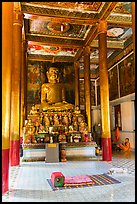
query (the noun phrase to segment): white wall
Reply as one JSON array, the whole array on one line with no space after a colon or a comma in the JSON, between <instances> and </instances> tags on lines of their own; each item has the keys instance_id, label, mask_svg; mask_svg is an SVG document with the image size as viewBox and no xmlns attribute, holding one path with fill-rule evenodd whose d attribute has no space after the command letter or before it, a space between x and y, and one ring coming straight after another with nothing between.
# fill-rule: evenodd
<instances>
[{"instance_id":1,"label":"white wall","mask_svg":"<svg viewBox=\"0 0 137 204\"><path fill-rule=\"evenodd\" d=\"M135 117L134 102L132 101L129 101L121 103L121 117L122 127L122 131L131 131L135 130Z\"/></svg>"},{"instance_id":2,"label":"white wall","mask_svg":"<svg viewBox=\"0 0 137 204\"><path fill-rule=\"evenodd\" d=\"M135 128L135 112L134 101L129 101L121 103L121 117L122 127L121 136L121 140L124 140L127 136L129 139L131 144L131 148L134 149L135 149L135 130L134 132Z\"/></svg>"},{"instance_id":3,"label":"white wall","mask_svg":"<svg viewBox=\"0 0 137 204\"><path fill-rule=\"evenodd\" d=\"M100 109L93 109L92 112L92 126L94 126L96 124L100 123L100 119L101 121L100 116Z\"/></svg>"},{"instance_id":4,"label":"white wall","mask_svg":"<svg viewBox=\"0 0 137 204\"><path fill-rule=\"evenodd\" d=\"M110 129L113 130L114 130L115 126L115 117L114 110L114 106L111 106L110 104L110 110L109 108L110 112Z\"/></svg>"}]
</instances>

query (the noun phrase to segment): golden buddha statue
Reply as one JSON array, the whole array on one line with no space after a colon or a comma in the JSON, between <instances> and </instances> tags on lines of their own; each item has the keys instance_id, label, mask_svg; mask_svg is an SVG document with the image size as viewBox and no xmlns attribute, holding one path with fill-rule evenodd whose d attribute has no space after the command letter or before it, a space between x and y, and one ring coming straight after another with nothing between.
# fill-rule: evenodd
<instances>
[{"instance_id":1,"label":"golden buddha statue","mask_svg":"<svg viewBox=\"0 0 137 204\"><path fill-rule=\"evenodd\" d=\"M35 136L35 129L34 122L33 124L31 119L30 118L26 124L25 129L25 134L24 143L32 143L30 142L35 143L36 143L36 140L34 134Z\"/></svg>"},{"instance_id":2,"label":"golden buddha statue","mask_svg":"<svg viewBox=\"0 0 137 204\"><path fill-rule=\"evenodd\" d=\"M34 134L35 130L34 123L33 124L31 119L28 119L28 120L25 127L25 133Z\"/></svg>"},{"instance_id":3,"label":"golden buddha statue","mask_svg":"<svg viewBox=\"0 0 137 204\"><path fill-rule=\"evenodd\" d=\"M40 114L38 113L36 108L35 105L32 105L32 107L30 111L30 115L37 116Z\"/></svg>"},{"instance_id":4,"label":"golden buddha statue","mask_svg":"<svg viewBox=\"0 0 137 204\"><path fill-rule=\"evenodd\" d=\"M54 125L57 126L59 125L59 119L57 114L55 114L53 118L54 122Z\"/></svg>"},{"instance_id":5,"label":"golden buddha statue","mask_svg":"<svg viewBox=\"0 0 137 204\"><path fill-rule=\"evenodd\" d=\"M80 110L78 105L77 105L74 110L74 112L76 115L81 114L81 110Z\"/></svg>"},{"instance_id":6,"label":"golden buddha statue","mask_svg":"<svg viewBox=\"0 0 137 204\"><path fill-rule=\"evenodd\" d=\"M82 133L87 132L88 127L84 120L82 120L79 125L79 131Z\"/></svg>"},{"instance_id":7,"label":"golden buddha statue","mask_svg":"<svg viewBox=\"0 0 137 204\"><path fill-rule=\"evenodd\" d=\"M65 115L63 119L63 123L67 128L69 124L69 120L67 115Z\"/></svg>"},{"instance_id":8,"label":"golden buddha statue","mask_svg":"<svg viewBox=\"0 0 137 204\"><path fill-rule=\"evenodd\" d=\"M44 117L44 125L45 127L49 127L50 125L50 120L48 114L45 114Z\"/></svg>"},{"instance_id":9,"label":"golden buddha statue","mask_svg":"<svg viewBox=\"0 0 137 204\"><path fill-rule=\"evenodd\" d=\"M46 72L48 80L48 83L44 83L41 88L41 104L40 108L43 110L55 109L59 110L61 109L66 110L75 108L74 107L74 105L66 102L65 99L65 92L63 84L60 81L59 72L58 68L54 67L50 67L48 71Z\"/></svg>"}]
</instances>

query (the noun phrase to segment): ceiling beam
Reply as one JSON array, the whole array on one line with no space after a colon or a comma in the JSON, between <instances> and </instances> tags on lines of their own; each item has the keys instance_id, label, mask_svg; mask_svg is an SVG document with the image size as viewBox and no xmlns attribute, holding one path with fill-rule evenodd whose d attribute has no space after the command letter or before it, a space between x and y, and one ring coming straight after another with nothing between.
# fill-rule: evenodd
<instances>
[{"instance_id":1,"label":"ceiling beam","mask_svg":"<svg viewBox=\"0 0 137 204\"><path fill-rule=\"evenodd\" d=\"M108 41L107 42L107 48L112 49L123 49L124 47L124 42L118 41L114 40L116 41L110 41L112 40ZM94 48L98 48L99 47L98 40L93 40L90 45L90 47Z\"/></svg>"},{"instance_id":2,"label":"ceiling beam","mask_svg":"<svg viewBox=\"0 0 137 204\"><path fill-rule=\"evenodd\" d=\"M106 8L103 12L99 19L102 20L103 20L107 19L110 14L114 9L116 6L118 2L109 2L108 6Z\"/></svg>"},{"instance_id":3,"label":"ceiling beam","mask_svg":"<svg viewBox=\"0 0 137 204\"><path fill-rule=\"evenodd\" d=\"M53 58L54 60L54 62L74 62L74 57L68 56L60 56L48 55L50 56L44 55L40 55L34 54L36 55L30 54L28 54L28 60L37 61L46 61L53 62Z\"/></svg>"},{"instance_id":4,"label":"ceiling beam","mask_svg":"<svg viewBox=\"0 0 137 204\"><path fill-rule=\"evenodd\" d=\"M54 43L54 46L65 47L80 48L84 45L84 41L77 40L73 39L74 40L70 39L72 40L69 39L69 40L66 38L55 38L50 36L44 35L37 35L27 34L26 36L26 40L29 41L39 42L46 45L52 46Z\"/></svg>"},{"instance_id":5,"label":"ceiling beam","mask_svg":"<svg viewBox=\"0 0 137 204\"><path fill-rule=\"evenodd\" d=\"M57 35L53 36L54 35L51 36L47 34L48 35L44 34L39 34L41 33L38 34L34 33L32 34L28 32L27 31L26 35L31 36L43 37L47 38L45 37L50 38L54 38L52 39L56 38L61 39L74 40L83 41L83 39L77 38L67 37L69 36L65 37L67 36L55 36Z\"/></svg>"},{"instance_id":6,"label":"ceiling beam","mask_svg":"<svg viewBox=\"0 0 137 204\"><path fill-rule=\"evenodd\" d=\"M111 25L114 27L124 27L131 28L132 26L132 22L126 21L125 22L123 21L124 22L118 21L114 20L116 21L112 20L107 20L107 25L110 26L108 25L112 26Z\"/></svg>"},{"instance_id":7,"label":"ceiling beam","mask_svg":"<svg viewBox=\"0 0 137 204\"><path fill-rule=\"evenodd\" d=\"M99 20L97 19L84 19L63 17L52 17L40 15L38 14L24 13L24 19L29 20L30 20L47 21L45 22L50 21L48 22L52 21L55 22L66 23L82 25L97 25L95 24L99 22ZM121 22L118 18L118 15L116 19L116 16L110 16L107 20L108 25L112 25L116 26L118 25L124 27L132 27L132 22L129 18L129 16L127 20L127 17L123 16L122 15L123 20Z\"/></svg>"},{"instance_id":8,"label":"ceiling beam","mask_svg":"<svg viewBox=\"0 0 137 204\"><path fill-rule=\"evenodd\" d=\"M75 55L74 61L76 61L80 59L82 55L83 51L83 47L81 48L80 48L76 54L76 57Z\"/></svg>"},{"instance_id":9,"label":"ceiling beam","mask_svg":"<svg viewBox=\"0 0 137 204\"><path fill-rule=\"evenodd\" d=\"M28 13L24 13L24 19L36 20L41 21L51 21L59 23L68 23L72 24L85 25L93 25L97 23L98 21L98 19L84 19L78 18L74 17L76 18L68 17L70 18L66 17L62 17L50 16L46 16L37 14L33 14L29 12Z\"/></svg>"},{"instance_id":10,"label":"ceiling beam","mask_svg":"<svg viewBox=\"0 0 137 204\"><path fill-rule=\"evenodd\" d=\"M107 19L107 24L110 25L118 26L125 27L132 27L132 15L128 14L128 15L119 14L115 13L112 13Z\"/></svg>"}]
</instances>

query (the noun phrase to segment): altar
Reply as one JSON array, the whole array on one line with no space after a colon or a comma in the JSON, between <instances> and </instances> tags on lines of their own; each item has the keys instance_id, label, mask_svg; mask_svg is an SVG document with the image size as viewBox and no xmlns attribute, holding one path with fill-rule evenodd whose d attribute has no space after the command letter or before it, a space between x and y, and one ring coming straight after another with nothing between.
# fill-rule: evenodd
<instances>
[{"instance_id":1,"label":"altar","mask_svg":"<svg viewBox=\"0 0 137 204\"><path fill-rule=\"evenodd\" d=\"M96 146L97 146L96 142L66 142L64 143L47 143L29 144L23 144L23 154L22 161L28 162L33 161L44 161L49 163L50 162L66 162L69 158L69 160L73 159L73 157L83 158L84 157L88 157L93 158L97 155L95 155Z\"/></svg>"},{"instance_id":2,"label":"altar","mask_svg":"<svg viewBox=\"0 0 137 204\"><path fill-rule=\"evenodd\" d=\"M64 87L59 78L59 70L55 67L50 67L47 73L48 83L42 84L41 89L41 104L33 104L29 113L27 119L24 129L23 144L23 161L39 161L63 162L67 161L67 156L95 156L95 151L96 143L91 140L93 140L91 132L88 132L88 126L85 120L84 116L81 112L78 105L75 106L65 101Z\"/></svg>"},{"instance_id":3,"label":"altar","mask_svg":"<svg viewBox=\"0 0 137 204\"><path fill-rule=\"evenodd\" d=\"M86 157L87 158L91 158L91 159L95 157L96 157L96 153L95 155L97 145L95 141L94 143L93 141L91 142L79 142L65 143L61 143L60 146L60 151L63 150L65 151L63 157L63 161L67 161L68 159L71 160L75 157L75 158L80 159L81 157L81 159Z\"/></svg>"}]
</instances>

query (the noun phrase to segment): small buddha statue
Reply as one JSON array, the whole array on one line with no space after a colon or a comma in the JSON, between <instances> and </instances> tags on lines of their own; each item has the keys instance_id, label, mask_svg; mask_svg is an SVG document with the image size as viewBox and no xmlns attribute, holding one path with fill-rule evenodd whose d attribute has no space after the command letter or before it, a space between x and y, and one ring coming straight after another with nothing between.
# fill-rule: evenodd
<instances>
[{"instance_id":1,"label":"small buddha statue","mask_svg":"<svg viewBox=\"0 0 137 204\"><path fill-rule=\"evenodd\" d=\"M49 127L50 125L50 120L47 113L46 115L45 113L44 120L44 125L45 127Z\"/></svg>"},{"instance_id":2,"label":"small buddha statue","mask_svg":"<svg viewBox=\"0 0 137 204\"><path fill-rule=\"evenodd\" d=\"M31 119L28 119L28 123L27 121L25 128L25 133L31 133L29 132L34 133L35 131L35 129L34 124L33 124Z\"/></svg>"},{"instance_id":3,"label":"small buddha statue","mask_svg":"<svg viewBox=\"0 0 137 204\"><path fill-rule=\"evenodd\" d=\"M38 116L40 114L37 112L37 108L36 110L35 105L32 105L32 107L30 111L30 115Z\"/></svg>"},{"instance_id":4,"label":"small buddha statue","mask_svg":"<svg viewBox=\"0 0 137 204\"><path fill-rule=\"evenodd\" d=\"M74 112L76 115L81 114L81 112L78 105L77 105L74 110Z\"/></svg>"},{"instance_id":5,"label":"small buddha statue","mask_svg":"<svg viewBox=\"0 0 137 204\"><path fill-rule=\"evenodd\" d=\"M72 122L72 114L69 112L68 114L69 124L73 123Z\"/></svg>"},{"instance_id":6,"label":"small buddha statue","mask_svg":"<svg viewBox=\"0 0 137 204\"><path fill-rule=\"evenodd\" d=\"M67 115L65 115L63 119L63 124L68 127L69 123L69 120Z\"/></svg>"},{"instance_id":7,"label":"small buddha statue","mask_svg":"<svg viewBox=\"0 0 137 204\"><path fill-rule=\"evenodd\" d=\"M41 124L40 123L39 132L40 133L45 133L45 130L43 125Z\"/></svg>"},{"instance_id":8,"label":"small buddha statue","mask_svg":"<svg viewBox=\"0 0 137 204\"><path fill-rule=\"evenodd\" d=\"M54 125L57 126L59 125L59 119L57 114L55 114L53 118L54 122Z\"/></svg>"},{"instance_id":9,"label":"small buddha statue","mask_svg":"<svg viewBox=\"0 0 137 204\"><path fill-rule=\"evenodd\" d=\"M33 124L31 119L30 118L26 124L25 129L25 138L24 143L30 143L33 142L31 143L36 143L35 136L35 128L34 124Z\"/></svg>"},{"instance_id":10,"label":"small buddha statue","mask_svg":"<svg viewBox=\"0 0 137 204\"><path fill-rule=\"evenodd\" d=\"M73 126L75 131L78 131L78 122L76 121L74 121Z\"/></svg>"},{"instance_id":11,"label":"small buddha statue","mask_svg":"<svg viewBox=\"0 0 137 204\"><path fill-rule=\"evenodd\" d=\"M79 124L79 130L82 134L83 133L87 130L87 125L83 119Z\"/></svg>"},{"instance_id":12,"label":"small buddha statue","mask_svg":"<svg viewBox=\"0 0 137 204\"><path fill-rule=\"evenodd\" d=\"M48 71L46 72L48 80L48 83L44 83L41 88L41 108L43 111L46 110L52 109L56 109L60 110L61 109L66 110L74 108L74 105L66 102L65 99L65 93L64 86L60 81L59 72L58 68L54 67L50 67Z\"/></svg>"},{"instance_id":13,"label":"small buddha statue","mask_svg":"<svg viewBox=\"0 0 137 204\"><path fill-rule=\"evenodd\" d=\"M35 126L35 134L38 134L39 130L40 122L38 121L36 121Z\"/></svg>"}]
</instances>

